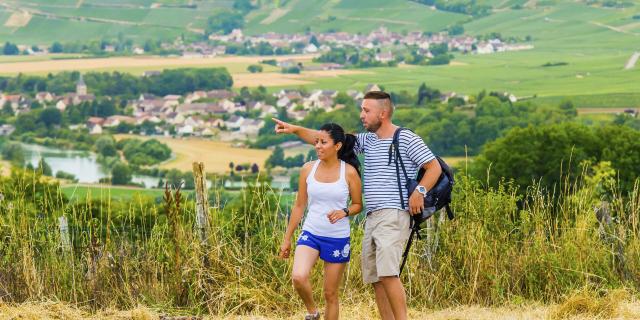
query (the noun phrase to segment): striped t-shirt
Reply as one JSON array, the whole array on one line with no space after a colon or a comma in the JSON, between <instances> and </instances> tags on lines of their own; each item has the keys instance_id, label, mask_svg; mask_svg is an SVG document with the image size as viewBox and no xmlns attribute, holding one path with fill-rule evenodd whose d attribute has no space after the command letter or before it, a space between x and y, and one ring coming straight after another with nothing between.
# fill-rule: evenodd
<instances>
[{"instance_id":1,"label":"striped t-shirt","mask_svg":"<svg viewBox=\"0 0 640 320\"><path fill-rule=\"evenodd\" d=\"M369 132L356 134L357 142L354 148L356 154L364 153L364 193L366 212L391 208L402 209L398 187L396 171L394 162L388 163L389 158L388 153L393 138L381 139L374 133ZM409 130L402 130L399 136L399 148L401 156L409 177L414 179L420 167L435 158L431 150L427 147L422 138ZM406 182L400 166L400 172L402 191L406 189ZM409 208L405 190L403 196L405 208Z\"/></svg>"}]
</instances>

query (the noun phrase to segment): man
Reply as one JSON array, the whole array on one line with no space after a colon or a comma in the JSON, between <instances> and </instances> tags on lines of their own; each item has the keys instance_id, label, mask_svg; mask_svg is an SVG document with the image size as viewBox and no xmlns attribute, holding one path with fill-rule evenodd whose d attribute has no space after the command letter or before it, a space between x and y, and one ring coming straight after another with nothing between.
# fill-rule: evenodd
<instances>
[{"instance_id":1,"label":"man","mask_svg":"<svg viewBox=\"0 0 640 320\"><path fill-rule=\"evenodd\" d=\"M405 244L410 234L410 215L419 214L424 208L424 196L435 184L441 173L440 165L422 139L411 131L403 130L399 137L400 156L405 164L408 176L414 177L420 168L425 168L426 172L415 191L411 195L409 199L403 193L402 198L408 211L402 209L401 196L397 186L397 177L394 163L389 164L388 152L394 134L398 127L391 122L394 107L388 94L380 91L373 91L366 94L361 105L360 118L364 127L369 132L357 134L357 143L354 149L355 153L364 153L364 191L367 216L365 224L365 233L362 245L362 270L364 282L372 284L374 288L376 303L382 319L405 320L407 316L406 295L399 277L400 265ZM315 141L316 131L274 119L277 133L290 133L295 134L310 145ZM402 172L400 182L403 190L407 190Z\"/></svg>"}]
</instances>

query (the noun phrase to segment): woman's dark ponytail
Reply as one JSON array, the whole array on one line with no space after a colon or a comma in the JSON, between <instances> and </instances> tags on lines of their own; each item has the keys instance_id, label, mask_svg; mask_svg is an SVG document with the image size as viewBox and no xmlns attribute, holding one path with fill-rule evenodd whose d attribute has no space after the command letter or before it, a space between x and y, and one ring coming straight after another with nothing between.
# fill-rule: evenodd
<instances>
[{"instance_id":1,"label":"woman's dark ponytail","mask_svg":"<svg viewBox=\"0 0 640 320\"><path fill-rule=\"evenodd\" d=\"M351 134L345 134L345 133L342 127L334 123L327 123L320 128L320 130L328 132L334 143L343 143L338 153L338 158L343 161L353 166L360 176L360 162L357 156L354 151L354 149L356 142L356 137Z\"/></svg>"}]
</instances>

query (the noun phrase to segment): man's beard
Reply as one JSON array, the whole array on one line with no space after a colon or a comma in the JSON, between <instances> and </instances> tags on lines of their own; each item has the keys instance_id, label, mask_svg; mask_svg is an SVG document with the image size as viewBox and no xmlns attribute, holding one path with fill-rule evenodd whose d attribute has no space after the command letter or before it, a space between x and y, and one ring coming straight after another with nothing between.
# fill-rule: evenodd
<instances>
[{"instance_id":1,"label":"man's beard","mask_svg":"<svg viewBox=\"0 0 640 320\"><path fill-rule=\"evenodd\" d=\"M366 126L365 129L369 132L375 133L380 127L381 125L381 121L380 121L373 123L368 123L370 124Z\"/></svg>"}]
</instances>

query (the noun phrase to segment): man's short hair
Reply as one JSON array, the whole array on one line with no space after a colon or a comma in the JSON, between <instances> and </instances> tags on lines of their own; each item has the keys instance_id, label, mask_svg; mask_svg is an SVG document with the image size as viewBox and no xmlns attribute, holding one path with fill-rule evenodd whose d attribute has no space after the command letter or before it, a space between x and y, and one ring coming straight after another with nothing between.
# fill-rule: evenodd
<instances>
[{"instance_id":1,"label":"man's short hair","mask_svg":"<svg viewBox=\"0 0 640 320\"><path fill-rule=\"evenodd\" d=\"M363 99L367 99L378 100L382 106L390 108L389 109L390 115L392 115L395 108L395 107L392 102L391 97L388 93L381 91L370 91L365 94Z\"/></svg>"}]
</instances>

